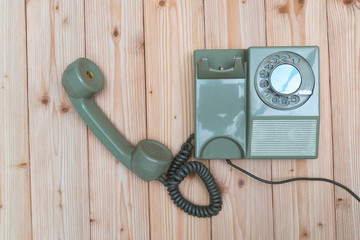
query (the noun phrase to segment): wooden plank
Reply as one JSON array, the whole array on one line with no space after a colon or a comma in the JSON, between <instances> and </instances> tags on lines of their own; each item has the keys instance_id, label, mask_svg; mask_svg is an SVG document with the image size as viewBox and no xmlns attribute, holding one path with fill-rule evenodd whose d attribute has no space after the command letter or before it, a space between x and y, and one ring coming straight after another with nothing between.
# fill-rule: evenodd
<instances>
[{"instance_id":1,"label":"wooden plank","mask_svg":"<svg viewBox=\"0 0 360 240\"><path fill-rule=\"evenodd\" d=\"M214 239L273 239L272 210L272 190L271 186L265 185L254 180L229 167L224 161L214 161L210 161L211 170L221 187L224 204L219 216L212 219L212 235ZM205 0L205 22L206 48L236 48L240 49L252 46L266 46L265 18L265 9L263 0L251 1L245 1L229 0L225 1ZM271 179L271 161L267 160L238 160L233 162L253 173L266 179Z\"/></svg>"},{"instance_id":2,"label":"wooden plank","mask_svg":"<svg viewBox=\"0 0 360 240\"><path fill-rule=\"evenodd\" d=\"M84 56L84 8L82 0L52 1L29 0L27 4L27 27L28 61L30 149L33 234L33 239L90 239L89 193L88 186L87 128L71 104L61 84L61 77L66 66L79 57Z\"/></svg>"},{"instance_id":3,"label":"wooden plank","mask_svg":"<svg viewBox=\"0 0 360 240\"><path fill-rule=\"evenodd\" d=\"M0 239L31 239L31 216L30 183L29 155L28 130L27 93L26 39L26 30L25 5L24 1L17 1L5 0L0 2L0 127L1 131L0 136Z\"/></svg>"},{"instance_id":4,"label":"wooden plank","mask_svg":"<svg viewBox=\"0 0 360 240\"><path fill-rule=\"evenodd\" d=\"M172 151L174 155L178 153L182 144L194 130L194 85L193 50L204 48L203 0L150 0L144 2L146 71L147 116L148 138L157 140L168 146ZM198 218L188 215L176 207L172 202L165 187L155 181L150 183L150 205L151 239L210 239L210 219ZM185 179L181 187L183 194L190 200L200 204L208 204L208 196L205 188L197 176Z\"/></svg>"},{"instance_id":5,"label":"wooden plank","mask_svg":"<svg viewBox=\"0 0 360 240\"><path fill-rule=\"evenodd\" d=\"M326 0L313 1L305 0L290 1L282 0L271 1L266 0L267 30L267 42L269 46L290 45L318 45L320 49L320 68L321 116L320 129L319 158L315 160L272 160L272 171L273 179L281 179L298 176L321 177L332 178L333 168L331 121L331 109L330 102L327 30L326 5ZM274 223L274 239L335 239L334 203L333 198L334 188L330 183L299 182L273 187Z\"/></svg>"},{"instance_id":6,"label":"wooden plank","mask_svg":"<svg viewBox=\"0 0 360 240\"><path fill-rule=\"evenodd\" d=\"M128 1L124 0L113 0L99 1L86 1L85 6L86 38L86 56L96 62L103 72L105 79L105 88L96 98L99 106L130 142L135 145L139 140L146 138L145 74L144 65L143 7L143 2L139 0ZM149 239L148 183L143 181L116 160L96 138L92 133L89 134L90 188L91 220L91 235L93 239Z\"/></svg>"},{"instance_id":7,"label":"wooden plank","mask_svg":"<svg viewBox=\"0 0 360 240\"><path fill-rule=\"evenodd\" d=\"M341 182L360 194L360 152L359 148L360 144L360 100L359 96L360 88L359 80L360 76L360 2L351 0L345 1L338 1L332 0L327 2L330 58L331 96L334 140L333 138L334 154L334 174L335 180ZM360 239L360 204L350 195L341 189L337 188L335 192L336 210L336 227L337 239Z\"/></svg>"}]
</instances>

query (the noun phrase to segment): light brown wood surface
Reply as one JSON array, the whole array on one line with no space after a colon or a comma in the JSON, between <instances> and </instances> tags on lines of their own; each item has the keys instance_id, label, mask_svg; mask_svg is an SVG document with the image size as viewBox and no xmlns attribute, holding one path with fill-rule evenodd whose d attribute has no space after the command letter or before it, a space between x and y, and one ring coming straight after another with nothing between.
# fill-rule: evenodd
<instances>
[{"instance_id":1,"label":"light brown wood surface","mask_svg":"<svg viewBox=\"0 0 360 240\"><path fill-rule=\"evenodd\" d=\"M358 192L360 188L360 115L360 99L359 95L360 91L360 1L346 1L342 2L330 0L327 7L328 15L328 21L329 43L331 92L332 116L333 121L332 128L333 132L334 176L335 180L343 183ZM360 204L349 196L347 193L340 189L335 190L336 229L337 239L360 239Z\"/></svg>"},{"instance_id":2,"label":"light brown wood surface","mask_svg":"<svg viewBox=\"0 0 360 240\"><path fill-rule=\"evenodd\" d=\"M17 3L11 0L0 1L0 239L30 239L32 230L31 225L31 204L30 181L29 150L27 82L26 53L26 27L25 6L25 2Z\"/></svg>"},{"instance_id":3,"label":"light brown wood surface","mask_svg":"<svg viewBox=\"0 0 360 240\"><path fill-rule=\"evenodd\" d=\"M100 66L105 78L105 87L96 97L97 104L131 143L136 144L140 139L149 138L161 141L176 154L185 140L194 130L194 78L193 53L194 49L247 48L251 46L316 45L320 47L321 111L319 158L314 160L235 160L236 164L263 178L275 180L298 176L324 177L337 180L360 194L360 4L358 0L107 0L25 0L0 0L0 239L256 239L360 239L360 204L343 190L326 183L300 182L277 186L264 185L231 168L223 161L202 161L209 167L220 187L223 198L223 208L219 215L210 219L194 218L182 212L171 201L166 188L158 182L143 182L117 161L86 127L69 100L61 84L61 76L67 65L79 57L88 57ZM179 186L185 196L199 204L206 204L209 200L204 186L197 176L191 175Z\"/></svg>"},{"instance_id":4,"label":"light brown wood surface","mask_svg":"<svg viewBox=\"0 0 360 240\"><path fill-rule=\"evenodd\" d=\"M27 24L28 89L29 101L28 109L29 115L31 186L32 220L32 239L90 239L88 162L87 143L87 130L85 125L78 116L62 87L61 82L62 72L70 62L85 55L84 14L84 3L80 0L69 0L60 2L35 0L27 2L26 10Z\"/></svg>"}]
</instances>

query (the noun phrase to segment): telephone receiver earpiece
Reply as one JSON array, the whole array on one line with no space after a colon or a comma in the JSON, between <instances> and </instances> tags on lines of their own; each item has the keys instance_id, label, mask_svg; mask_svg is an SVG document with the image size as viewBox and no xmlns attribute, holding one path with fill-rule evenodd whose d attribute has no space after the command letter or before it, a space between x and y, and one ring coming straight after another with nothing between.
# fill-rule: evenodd
<instances>
[{"instance_id":1,"label":"telephone receiver earpiece","mask_svg":"<svg viewBox=\"0 0 360 240\"><path fill-rule=\"evenodd\" d=\"M142 140L134 148L123 136L110 121L96 104L92 96L102 90L104 85L104 78L98 66L90 60L85 58L79 58L68 66L64 72L62 78L62 83L72 103L77 111L90 129L95 135L114 156L129 169L145 181L150 181L158 178L162 175L166 173L173 159L172 153L165 145L153 140Z\"/></svg>"}]
</instances>

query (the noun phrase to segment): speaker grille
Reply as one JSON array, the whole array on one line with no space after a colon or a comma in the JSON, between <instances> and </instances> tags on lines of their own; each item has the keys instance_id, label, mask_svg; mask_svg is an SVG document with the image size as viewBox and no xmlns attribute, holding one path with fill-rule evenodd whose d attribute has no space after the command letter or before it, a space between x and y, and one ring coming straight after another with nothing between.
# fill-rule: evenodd
<instances>
[{"instance_id":1,"label":"speaker grille","mask_svg":"<svg viewBox=\"0 0 360 240\"><path fill-rule=\"evenodd\" d=\"M253 120L251 138L250 155L254 157L263 157L267 158L274 157L299 157L303 156L305 157L316 156L317 144L317 120Z\"/></svg>"}]
</instances>

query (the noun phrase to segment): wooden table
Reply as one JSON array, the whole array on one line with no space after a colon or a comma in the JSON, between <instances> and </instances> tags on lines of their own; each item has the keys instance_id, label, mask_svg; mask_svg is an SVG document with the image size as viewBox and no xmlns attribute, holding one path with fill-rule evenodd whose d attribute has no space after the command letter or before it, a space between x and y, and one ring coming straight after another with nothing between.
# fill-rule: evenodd
<instances>
[{"instance_id":1,"label":"wooden table","mask_svg":"<svg viewBox=\"0 0 360 240\"><path fill-rule=\"evenodd\" d=\"M105 89L95 99L107 115L133 144L144 138L156 139L170 147L175 154L194 128L194 107L193 50L208 48L246 48L250 46L319 45L321 52L321 120L319 158L315 160L237 160L236 164L261 177L274 180L298 176L314 176L332 178L360 192L360 0L122 0L21 0L0 0L0 239L237 239L360 239L360 204L344 191L326 183L301 182L272 187L255 181L230 168L224 161L204 161L214 174L223 195L223 210L213 219L201 219L190 216L177 209L170 199L165 188L158 182L143 182L115 160L87 128L71 104L61 85L61 75L66 66L78 57L86 57L96 62L103 71L106 81ZM201 204L207 203L208 196L197 176L187 178L182 185L183 192L191 200Z\"/></svg>"}]
</instances>

